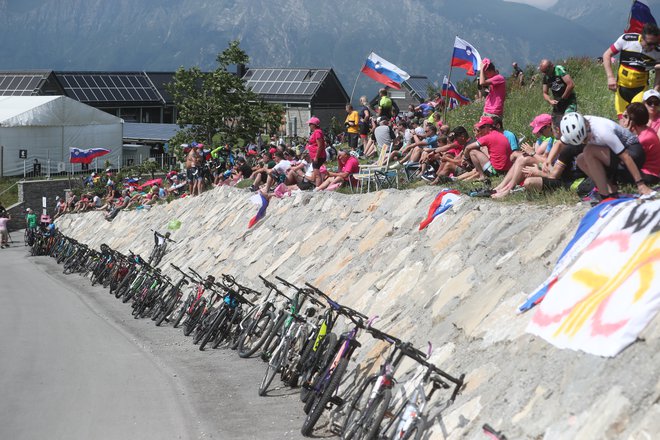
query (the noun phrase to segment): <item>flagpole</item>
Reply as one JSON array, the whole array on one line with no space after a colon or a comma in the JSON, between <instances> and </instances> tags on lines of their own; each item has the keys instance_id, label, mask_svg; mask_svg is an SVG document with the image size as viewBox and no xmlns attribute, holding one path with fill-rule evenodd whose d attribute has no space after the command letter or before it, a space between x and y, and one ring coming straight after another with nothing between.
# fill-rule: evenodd
<instances>
[{"instance_id":1,"label":"flagpole","mask_svg":"<svg viewBox=\"0 0 660 440\"><path fill-rule=\"evenodd\" d=\"M350 103L352 104L352 102L355 90L360 77L361 71L362 70L359 70L355 81L354 84L350 97L349 102Z\"/></svg>"},{"instance_id":2,"label":"flagpole","mask_svg":"<svg viewBox=\"0 0 660 440\"><path fill-rule=\"evenodd\" d=\"M448 81L446 91L444 98L443 120L443 123L448 125L446 118L448 103L449 101L448 96L448 92L449 86L451 83L451 76L453 68L451 65L451 61L450 63L450 68L448 77ZM442 92L442 88L441 86L441 90Z\"/></svg>"}]
</instances>

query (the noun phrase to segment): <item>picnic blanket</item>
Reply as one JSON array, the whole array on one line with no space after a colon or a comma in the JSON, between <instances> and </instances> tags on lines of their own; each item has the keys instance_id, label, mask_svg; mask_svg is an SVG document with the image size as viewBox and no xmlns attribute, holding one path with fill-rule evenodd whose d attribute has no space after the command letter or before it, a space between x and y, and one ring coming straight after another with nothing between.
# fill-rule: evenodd
<instances>
[{"instance_id":1,"label":"picnic blanket","mask_svg":"<svg viewBox=\"0 0 660 440\"><path fill-rule=\"evenodd\" d=\"M602 356L614 356L636 340L637 336L660 310L660 200L618 200L597 207L584 218L592 217L593 223L588 227L581 223L582 233L571 242L560 259L551 277L537 290L546 292L527 328L528 332L539 336L559 348L568 348Z\"/></svg>"}]
</instances>

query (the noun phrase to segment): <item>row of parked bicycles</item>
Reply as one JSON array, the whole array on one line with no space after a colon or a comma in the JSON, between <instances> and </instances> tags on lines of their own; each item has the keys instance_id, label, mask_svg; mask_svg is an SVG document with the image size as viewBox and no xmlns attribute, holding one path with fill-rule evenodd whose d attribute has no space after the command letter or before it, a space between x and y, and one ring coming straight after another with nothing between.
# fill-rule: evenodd
<instances>
[{"instance_id":1,"label":"row of parked bicycles","mask_svg":"<svg viewBox=\"0 0 660 440\"><path fill-rule=\"evenodd\" d=\"M271 388L276 377L288 387L298 387L306 416L301 429L303 435L310 436L324 413L329 410L344 417L331 424L331 429L340 432L343 439L417 439L422 437L427 425L430 399L440 390L446 390L444 403L451 404L463 386L465 375L454 377L428 361L432 344L424 351L373 326L378 317L370 318L350 307L338 303L327 294L309 283L300 287L278 276L271 280L261 277L264 287L260 292L240 283L231 275L223 274L217 279L212 275L203 276L192 268L182 268L170 263L175 277L168 276L133 252L126 255L105 245L97 251L71 238L58 233L51 237L37 237L31 247L33 255L49 255L62 265L66 274L76 273L90 278L92 285L101 284L120 301L130 304L134 318L152 319L156 326L170 325L183 330L201 350L222 347L235 350L241 358L255 357L266 362L264 375L258 390L259 395L265 396ZM378 373L352 381L354 386L347 386L349 362L360 345L359 338L363 332L387 344ZM406 356L421 365L420 374L410 376L411 383L403 383L402 399L394 399L397 369ZM342 325L349 330L341 333L337 331Z\"/></svg>"}]
</instances>

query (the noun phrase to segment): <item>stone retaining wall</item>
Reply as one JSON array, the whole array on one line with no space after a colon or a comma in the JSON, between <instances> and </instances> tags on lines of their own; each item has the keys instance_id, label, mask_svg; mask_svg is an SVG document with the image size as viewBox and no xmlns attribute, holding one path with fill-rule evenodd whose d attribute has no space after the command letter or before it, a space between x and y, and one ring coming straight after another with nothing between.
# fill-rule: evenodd
<instances>
[{"instance_id":1,"label":"stone retaining wall","mask_svg":"<svg viewBox=\"0 0 660 440\"><path fill-rule=\"evenodd\" d=\"M434 398L431 411L433 439L484 438L480 428L485 422L503 431L511 439L541 439L652 438L652 432L660 432L660 384L657 367L660 363L660 319L656 318L642 334L642 339L611 360L559 349L524 332L531 315L515 315L516 306L546 277L587 209L583 207L541 208L467 199L420 232L418 227L436 193L430 187L407 191L388 190L359 196L330 193L297 193L293 197L272 201L265 219L250 231L246 225L256 211L246 192L227 187L144 211L123 212L110 224L97 212L66 216L57 225L67 234L98 248L104 242L119 250L148 254L154 241L149 228L164 231L169 220L178 219L183 224L171 237L179 243L171 245L161 265L169 273L168 263L194 267L199 273L228 273L259 289L258 274L270 278L277 274L294 283L311 282L343 303L380 319L374 325L424 348L429 340L435 346L430 360L451 374L467 373L466 385L454 404L446 407L447 392ZM376 369L385 346L363 334L347 383L362 380L365 373ZM404 361L397 375L401 380L419 372L411 361Z\"/></svg>"}]
</instances>

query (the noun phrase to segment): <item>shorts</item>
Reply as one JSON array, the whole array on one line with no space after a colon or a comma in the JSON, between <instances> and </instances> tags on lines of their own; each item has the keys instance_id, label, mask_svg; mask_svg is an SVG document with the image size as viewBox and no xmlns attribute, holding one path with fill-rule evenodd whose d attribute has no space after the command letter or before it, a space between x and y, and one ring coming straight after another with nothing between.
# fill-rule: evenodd
<instances>
[{"instance_id":1,"label":"shorts","mask_svg":"<svg viewBox=\"0 0 660 440\"><path fill-rule=\"evenodd\" d=\"M645 86L638 87L634 88L627 88L619 86L615 94L615 107L617 115L621 115L629 104L634 101L635 102L642 102L642 98Z\"/></svg>"},{"instance_id":2,"label":"shorts","mask_svg":"<svg viewBox=\"0 0 660 440\"><path fill-rule=\"evenodd\" d=\"M359 135L356 133L347 133L348 146L353 150L357 149L358 139Z\"/></svg>"},{"instance_id":3,"label":"shorts","mask_svg":"<svg viewBox=\"0 0 660 440\"><path fill-rule=\"evenodd\" d=\"M554 115L561 115L572 112L577 112L577 100L574 94L573 96L563 100L558 98L558 103L554 106L552 111Z\"/></svg>"},{"instance_id":4,"label":"shorts","mask_svg":"<svg viewBox=\"0 0 660 440\"><path fill-rule=\"evenodd\" d=\"M310 190L316 187L315 186L311 181L310 181L305 178L304 178L299 182L297 184L298 188L302 190Z\"/></svg>"},{"instance_id":5,"label":"shorts","mask_svg":"<svg viewBox=\"0 0 660 440\"><path fill-rule=\"evenodd\" d=\"M313 170L314 169L318 170L320 167L326 163L326 157L321 157L312 161Z\"/></svg>"},{"instance_id":6,"label":"shorts","mask_svg":"<svg viewBox=\"0 0 660 440\"><path fill-rule=\"evenodd\" d=\"M186 173L188 181L192 181L198 172L197 168L195 167L191 167L186 170Z\"/></svg>"},{"instance_id":7,"label":"shorts","mask_svg":"<svg viewBox=\"0 0 660 440\"><path fill-rule=\"evenodd\" d=\"M565 145L561 152L559 154L557 160L563 164L567 168L571 168L577 156L583 152L584 145Z\"/></svg>"},{"instance_id":8,"label":"shorts","mask_svg":"<svg viewBox=\"0 0 660 440\"><path fill-rule=\"evenodd\" d=\"M609 181L613 182L628 183L632 183L635 181L627 168L622 162L619 155L616 154L610 149L610 164L606 171L606 175ZM645 161L646 156L642 146L639 142L629 146L625 150L631 157L639 169L641 169Z\"/></svg>"}]
</instances>

